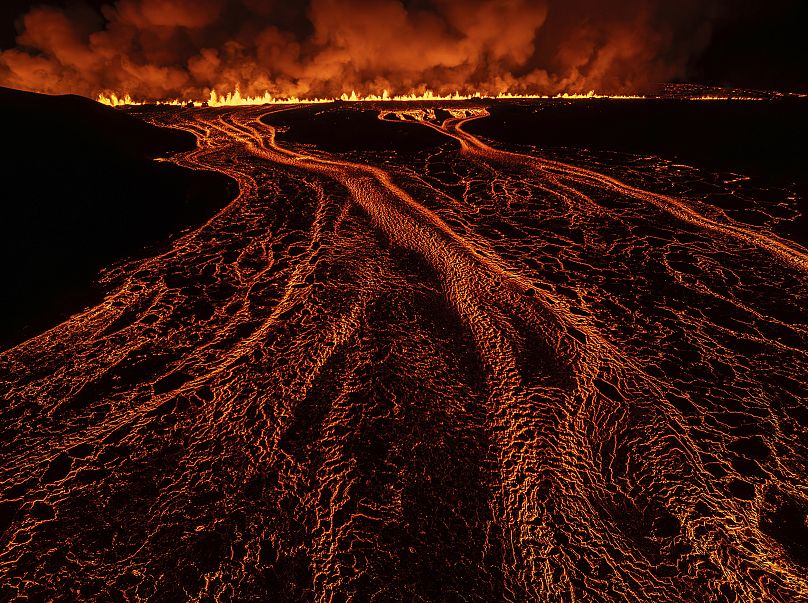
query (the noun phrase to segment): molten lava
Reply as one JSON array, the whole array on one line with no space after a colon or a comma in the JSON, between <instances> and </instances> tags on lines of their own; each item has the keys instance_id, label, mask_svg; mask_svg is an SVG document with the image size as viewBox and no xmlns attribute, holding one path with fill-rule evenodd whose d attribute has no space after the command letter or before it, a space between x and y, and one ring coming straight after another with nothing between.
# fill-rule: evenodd
<instances>
[{"instance_id":1,"label":"molten lava","mask_svg":"<svg viewBox=\"0 0 808 603\"><path fill-rule=\"evenodd\" d=\"M315 108L334 122L375 111L349 151L333 151L297 140L294 131L312 129L314 109L299 106L231 107L142 112L149 122L193 133L199 148L169 159L182 167L223 172L238 182L240 193L227 208L153 257L114 266L104 275L108 297L59 326L0 354L2 417L0 485L10 513L0 552L0 584L7 599L162 600L201 600L724 601L801 601L808 595L804 427L805 415L807 251L777 230L791 216L790 199L661 160L511 145L474 135L473 128L491 117L485 99L392 106L379 99L367 104ZM208 104L273 104L273 98L245 99L234 94ZM381 151L362 149L368 131L386 142ZM745 222L744 204L757 208L759 224Z\"/></svg>"}]
</instances>

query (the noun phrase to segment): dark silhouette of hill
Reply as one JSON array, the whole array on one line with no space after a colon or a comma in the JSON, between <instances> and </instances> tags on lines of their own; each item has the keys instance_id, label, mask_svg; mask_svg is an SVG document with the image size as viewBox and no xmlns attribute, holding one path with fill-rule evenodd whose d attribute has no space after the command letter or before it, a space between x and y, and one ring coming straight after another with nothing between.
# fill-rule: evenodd
<instances>
[{"instance_id":1,"label":"dark silhouette of hill","mask_svg":"<svg viewBox=\"0 0 808 603\"><path fill-rule=\"evenodd\" d=\"M195 139L190 133L158 128L124 113L77 96L47 96L0 88L0 128L4 146L2 219L0 223L0 252L4 266L0 294L0 347L6 347L52 326L101 295L94 283L101 268L165 242L174 233L202 221L234 196L234 183L220 174L190 171L167 163L153 162L153 158L195 147Z\"/></svg>"}]
</instances>

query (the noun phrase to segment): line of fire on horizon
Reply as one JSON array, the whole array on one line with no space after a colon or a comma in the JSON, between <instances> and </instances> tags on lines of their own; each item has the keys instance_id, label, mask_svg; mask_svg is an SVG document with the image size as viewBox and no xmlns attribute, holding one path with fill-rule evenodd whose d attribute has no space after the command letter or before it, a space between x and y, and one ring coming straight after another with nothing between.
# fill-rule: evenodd
<instances>
[{"instance_id":1,"label":"line of fire on horizon","mask_svg":"<svg viewBox=\"0 0 808 603\"><path fill-rule=\"evenodd\" d=\"M554 95L526 94L503 92L494 95L478 92L471 94L456 93L442 96L429 90L419 94L394 95L385 90L380 94L358 94L354 91L343 93L340 97L326 98L277 97L267 92L258 96L242 95L239 89L222 95L213 90L206 101L173 99L169 100L146 100L134 99L128 94L120 94L112 92L102 93L96 98L98 102L112 107L138 105L166 105L170 106L219 107L294 104L313 104L339 101L354 102L372 102L395 101L403 102L422 101L462 101L480 99L548 99L577 100L600 99L631 100L653 98L643 95L619 95L601 94L593 90L586 93L559 93ZM742 95L693 95L685 100L704 101L761 101L766 99L760 96Z\"/></svg>"},{"instance_id":2,"label":"line of fire on horizon","mask_svg":"<svg viewBox=\"0 0 808 603\"><path fill-rule=\"evenodd\" d=\"M277 97L267 92L259 96L245 96L237 89L222 96L213 90L206 101L173 99L169 100L148 101L133 99L129 94L105 93L99 94L96 101L109 106L119 106L152 104L178 106L215 107L284 104L310 104L334 102L339 100L349 102L412 101L458 101L480 99L588 99L603 98L626 99L642 99L647 97L639 95L605 95L590 91L584 94L576 93L561 93L553 96L534 94L518 94L503 92L493 95L478 92L471 94L462 94L458 92L447 95L436 94L429 90L419 94L394 95L385 90L380 94L358 94L354 91L343 93L339 98L317 98Z\"/></svg>"}]
</instances>

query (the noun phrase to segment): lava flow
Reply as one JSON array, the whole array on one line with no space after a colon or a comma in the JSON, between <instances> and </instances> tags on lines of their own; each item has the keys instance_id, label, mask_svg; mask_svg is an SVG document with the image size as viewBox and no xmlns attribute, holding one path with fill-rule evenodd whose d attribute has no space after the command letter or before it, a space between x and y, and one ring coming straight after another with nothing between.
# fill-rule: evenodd
<instances>
[{"instance_id":1,"label":"lava flow","mask_svg":"<svg viewBox=\"0 0 808 603\"><path fill-rule=\"evenodd\" d=\"M376 111L390 148L336 152L291 140L299 105L176 109L141 113L151 123L193 132L199 148L169 159L182 167L220 171L238 181L241 194L225 209L154 257L113 266L103 276L108 293L104 302L1 354L0 492L11 517L0 554L0 597L80 600L241 600L675 601L799 601L808 597L805 414L807 251L778 228L792 217L781 199L758 197L741 183L688 171L656 158L564 156L475 137L472 126L489 117L486 100L315 107L327 113ZM434 136L434 142L410 153L395 148L401 129ZM710 202L719 197L755 203L762 220L753 225L734 209Z\"/></svg>"}]
</instances>

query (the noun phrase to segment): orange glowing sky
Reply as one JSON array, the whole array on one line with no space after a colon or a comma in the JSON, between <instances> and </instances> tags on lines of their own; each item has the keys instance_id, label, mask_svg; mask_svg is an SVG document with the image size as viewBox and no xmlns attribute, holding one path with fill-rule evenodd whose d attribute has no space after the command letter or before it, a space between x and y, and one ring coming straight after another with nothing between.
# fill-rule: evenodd
<instances>
[{"instance_id":1,"label":"orange glowing sky","mask_svg":"<svg viewBox=\"0 0 808 603\"><path fill-rule=\"evenodd\" d=\"M244 96L319 98L351 94L421 94L427 89L437 94L543 94L600 92L611 94L640 93L661 82L685 76L689 59L701 50L710 39L710 23L717 13L716 3L691 0L675 3L647 0L596 2L592 0L441 0L421 1L313 0L299 3L258 0L118 0L99 9L34 6L19 18L16 46L0 52L0 85L48 93L75 93L93 97L112 93L144 99L207 99L213 89L225 94L239 89Z\"/></svg>"}]
</instances>

